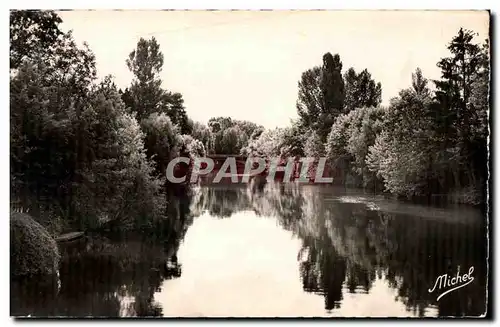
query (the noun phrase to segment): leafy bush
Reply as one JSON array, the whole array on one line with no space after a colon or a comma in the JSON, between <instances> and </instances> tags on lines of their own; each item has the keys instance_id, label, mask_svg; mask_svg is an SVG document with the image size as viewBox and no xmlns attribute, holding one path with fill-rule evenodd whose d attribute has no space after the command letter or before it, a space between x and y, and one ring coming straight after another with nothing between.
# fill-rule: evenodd
<instances>
[{"instance_id":1,"label":"leafy bush","mask_svg":"<svg viewBox=\"0 0 500 327\"><path fill-rule=\"evenodd\" d=\"M22 276L40 274L47 274L54 273L58 268L60 257L59 251L56 242L45 228L28 215L23 213L11 212L10 229L10 233L11 249L10 253L11 257L11 274L17 276Z\"/></svg>"}]
</instances>

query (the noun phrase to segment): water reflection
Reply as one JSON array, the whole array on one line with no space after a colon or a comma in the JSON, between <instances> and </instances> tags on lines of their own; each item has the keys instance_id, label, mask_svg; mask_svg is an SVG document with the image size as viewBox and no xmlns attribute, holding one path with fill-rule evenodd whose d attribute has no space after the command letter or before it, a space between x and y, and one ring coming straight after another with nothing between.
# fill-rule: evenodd
<instances>
[{"instance_id":1,"label":"water reflection","mask_svg":"<svg viewBox=\"0 0 500 327\"><path fill-rule=\"evenodd\" d=\"M11 283L12 315L61 316L369 316L476 316L484 313L486 292L486 246L485 219L478 210L467 208L436 208L405 204L378 197L330 187L255 183L248 186L221 186L201 187L190 196L173 201L170 207L172 218L158 235L140 238L130 236L95 238L66 250L58 281L25 281ZM458 265L462 273L474 266L474 282L437 300L437 294L428 292L438 276L447 273L455 276Z\"/></svg>"},{"instance_id":2,"label":"water reflection","mask_svg":"<svg viewBox=\"0 0 500 327\"><path fill-rule=\"evenodd\" d=\"M276 218L284 229L289 230L301 240L298 261L303 291L323 295L325 314L340 308L347 294L370 294L375 282L380 280L396 292L394 298L378 299L382 301L397 301L405 305L408 315L422 316L439 314L443 316L480 315L485 312L486 274L486 242L485 219L478 210L465 207L445 208L436 208L405 204L377 197L357 194L346 194L345 190L314 186L267 185L263 191L253 192L246 188L226 187L232 205L228 206L223 187L219 188L211 201L197 203L211 214L223 217L245 210L252 210L256 215ZM438 276L446 273L456 276L457 266L464 272L474 265L474 283L447 295L437 302L437 294L428 292ZM220 207L228 208L222 214L217 214ZM201 191L209 193L214 191L208 188Z\"/></svg>"}]
</instances>

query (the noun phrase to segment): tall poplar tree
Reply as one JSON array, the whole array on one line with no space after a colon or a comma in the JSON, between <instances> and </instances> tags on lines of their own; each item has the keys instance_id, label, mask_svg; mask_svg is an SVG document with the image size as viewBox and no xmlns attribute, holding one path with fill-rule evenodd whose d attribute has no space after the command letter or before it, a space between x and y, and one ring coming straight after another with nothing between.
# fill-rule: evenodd
<instances>
[{"instance_id":1,"label":"tall poplar tree","mask_svg":"<svg viewBox=\"0 0 500 327\"><path fill-rule=\"evenodd\" d=\"M357 108L368 107L377 107L381 102L382 88L380 82L376 83L366 68L358 74L352 67L344 74L345 89L344 112L347 113Z\"/></svg>"}]
</instances>

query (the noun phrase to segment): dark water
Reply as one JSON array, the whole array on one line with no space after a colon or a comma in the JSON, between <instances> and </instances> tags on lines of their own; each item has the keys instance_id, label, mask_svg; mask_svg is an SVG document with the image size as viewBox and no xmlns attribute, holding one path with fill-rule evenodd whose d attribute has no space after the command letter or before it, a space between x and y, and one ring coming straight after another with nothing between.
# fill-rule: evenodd
<instances>
[{"instance_id":1,"label":"dark water","mask_svg":"<svg viewBox=\"0 0 500 327\"><path fill-rule=\"evenodd\" d=\"M487 265L486 217L478 210L467 207L453 207L443 208L406 204L352 191L321 186L273 185L262 187L221 186L203 187L195 191L193 196L177 201L171 217L169 232L160 237L145 239L130 235L114 238L94 237L63 248L64 257L58 278L47 280L28 280L11 283L11 314L26 316L146 316L181 317L338 316L358 317L375 316L476 316L484 314L486 309ZM473 281L437 300L438 296L453 286L430 292L439 276L445 274L455 277L459 268L461 276L468 271L473 266Z\"/></svg>"}]
</instances>

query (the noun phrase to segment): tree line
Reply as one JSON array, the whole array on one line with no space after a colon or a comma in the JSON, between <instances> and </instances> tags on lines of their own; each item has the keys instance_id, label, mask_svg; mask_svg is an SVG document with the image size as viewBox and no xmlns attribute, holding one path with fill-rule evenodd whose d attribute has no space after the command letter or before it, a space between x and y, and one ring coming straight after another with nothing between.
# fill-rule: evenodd
<instances>
[{"instance_id":1,"label":"tree line","mask_svg":"<svg viewBox=\"0 0 500 327\"><path fill-rule=\"evenodd\" d=\"M381 106L382 84L374 80L367 69L357 73L352 67L342 74L342 63L339 54L325 53L322 66L316 66L304 72L298 84L297 112L298 118L290 127L267 130L255 139L251 139L244 152L255 155L274 156L327 156L332 166L342 168L346 175L343 181L346 185L387 192L401 197L430 199L434 195L446 195L453 201L474 204L484 203L486 191L488 152L487 148L489 96L489 45L487 40L478 44L474 39L477 34L461 28L448 44L449 56L441 59L437 64L441 71L441 79L429 81L418 67L411 77L411 84L390 101L389 106Z\"/></svg>"}]
</instances>

